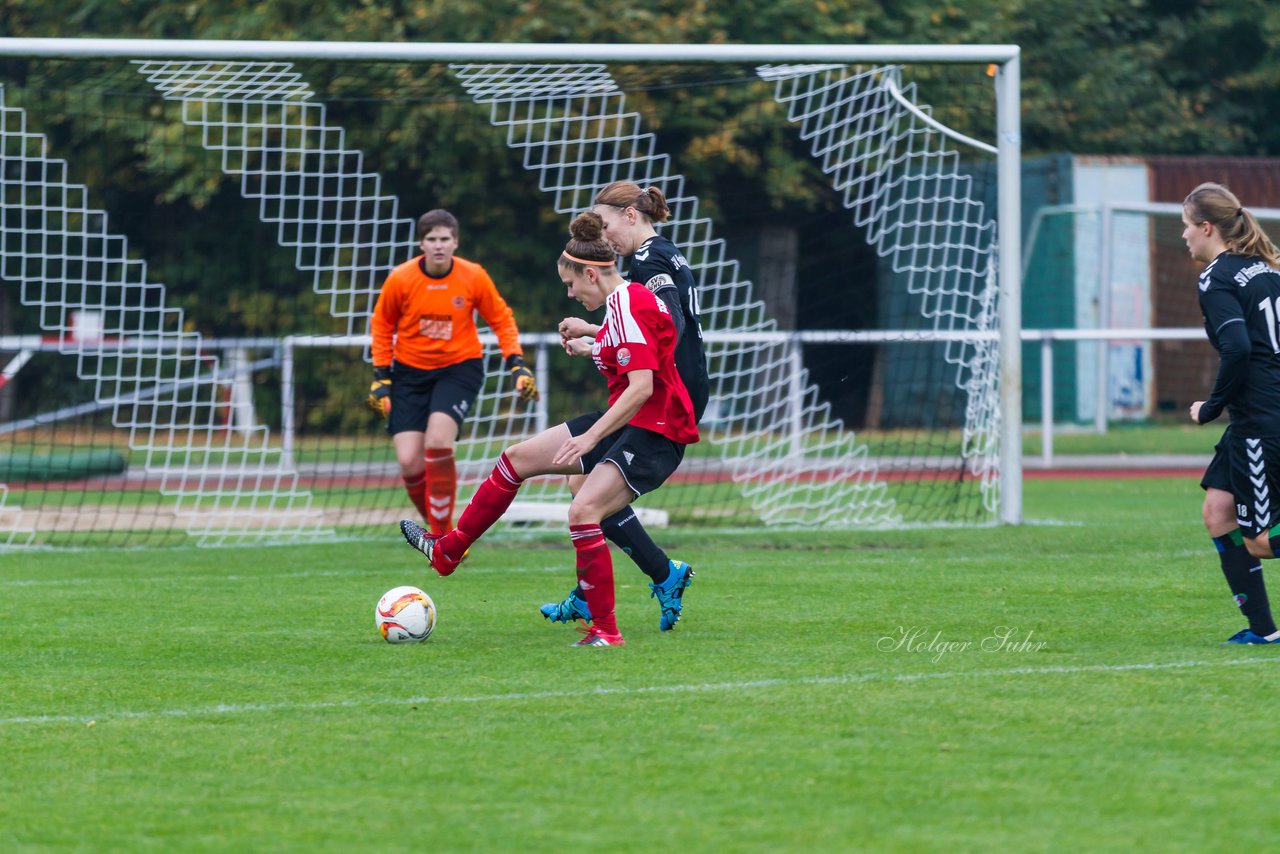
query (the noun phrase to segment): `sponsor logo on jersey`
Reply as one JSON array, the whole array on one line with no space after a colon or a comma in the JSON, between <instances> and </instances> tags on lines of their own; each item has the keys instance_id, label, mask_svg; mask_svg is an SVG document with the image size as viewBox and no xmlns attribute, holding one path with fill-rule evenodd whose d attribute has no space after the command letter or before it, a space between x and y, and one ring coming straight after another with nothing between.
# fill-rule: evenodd
<instances>
[{"instance_id":1,"label":"sponsor logo on jersey","mask_svg":"<svg viewBox=\"0 0 1280 854\"><path fill-rule=\"evenodd\" d=\"M601 355L601 351L603 347L603 342L598 338L592 342L591 351L591 357L598 371L604 372L606 369Z\"/></svg>"},{"instance_id":2,"label":"sponsor logo on jersey","mask_svg":"<svg viewBox=\"0 0 1280 854\"><path fill-rule=\"evenodd\" d=\"M1264 273L1275 272L1264 261L1259 261L1247 267L1242 269L1235 274L1233 278L1239 287L1245 287L1252 278Z\"/></svg>"},{"instance_id":3,"label":"sponsor logo on jersey","mask_svg":"<svg viewBox=\"0 0 1280 854\"><path fill-rule=\"evenodd\" d=\"M674 281L670 275L663 273L651 277L645 284L645 287L651 292L656 293L660 290L667 287L674 287Z\"/></svg>"},{"instance_id":4,"label":"sponsor logo on jersey","mask_svg":"<svg viewBox=\"0 0 1280 854\"><path fill-rule=\"evenodd\" d=\"M419 316L419 334L424 337L441 340L451 340L453 333L453 319L451 315L432 314Z\"/></svg>"},{"instance_id":5,"label":"sponsor logo on jersey","mask_svg":"<svg viewBox=\"0 0 1280 854\"><path fill-rule=\"evenodd\" d=\"M623 347L616 350L616 357L617 363L620 367L624 367L628 365L631 359L631 355L628 348Z\"/></svg>"}]
</instances>

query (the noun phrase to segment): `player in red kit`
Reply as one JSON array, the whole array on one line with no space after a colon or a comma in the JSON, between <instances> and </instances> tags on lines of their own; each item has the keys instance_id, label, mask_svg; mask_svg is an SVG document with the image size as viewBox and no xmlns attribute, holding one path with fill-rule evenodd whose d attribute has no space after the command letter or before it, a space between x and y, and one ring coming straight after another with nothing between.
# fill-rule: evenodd
<instances>
[{"instance_id":1,"label":"player in red kit","mask_svg":"<svg viewBox=\"0 0 1280 854\"><path fill-rule=\"evenodd\" d=\"M604 227L603 237L618 254L629 259L622 275L627 281L642 284L665 303L677 328L676 367L693 403L695 416L700 420L709 399L710 387L698 302L697 284L687 261L672 241L657 233L655 225L667 221L671 213L661 189L652 186L645 189L630 181L616 181L603 188L594 198L592 210L601 216ZM631 507L627 507L604 519L601 526L607 539L629 556L650 580L651 597L659 604L659 630L671 631L682 616L685 589L692 583L694 572L688 563L672 558L653 540ZM567 317L558 325L564 347L570 354L590 356L592 340L599 328L580 317ZM592 615L576 586L563 601L542 604L539 613L552 622L591 622ZM583 476L568 477L570 490L575 493Z\"/></svg>"},{"instance_id":2,"label":"player in red kit","mask_svg":"<svg viewBox=\"0 0 1280 854\"><path fill-rule=\"evenodd\" d=\"M409 544L424 554L442 577L452 573L473 544L508 509L524 479L544 474L587 475L569 507L569 530L575 550L578 583L594 620L576 646L618 646L624 642L616 621L612 559L601 529L601 521L664 483L682 461L686 446L699 440L693 404L675 366L676 328L666 305L641 284L627 282L618 272L614 250L603 238L603 221L598 213L586 212L573 219L570 239L558 261L558 270L570 296L592 311L604 306L605 314L590 355L608 383L609 409L582 415L508 448L463 512L456 528L441 536L432 535L410 520L401 521L401 530Z\"/></svg>"},{"instance_id":3,"label":"player in red kit","mask_svg":"<svg viewBox=\"0 0 1280 854\"><path fill-rule=\"evenodd\" d=\"M514 315L482 266L453 254L458 245L458 222L447 210L432 210L418 219L417 230L422 254L394 268L385 281L370 320L374 376L367 405L387 419L406 493L432 531L441 534L451 528L457 482L453 444L484 383L482 348L474 318L478 312L495 332L518 395L527 402L539 398L533 374L525 366Z\"/></svg>"}]
</instances>

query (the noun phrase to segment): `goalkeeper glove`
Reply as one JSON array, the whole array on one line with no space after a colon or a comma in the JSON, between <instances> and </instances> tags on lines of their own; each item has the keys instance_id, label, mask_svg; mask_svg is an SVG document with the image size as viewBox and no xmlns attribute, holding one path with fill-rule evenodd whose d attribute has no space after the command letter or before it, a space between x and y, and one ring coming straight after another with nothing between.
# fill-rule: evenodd
<instances>
[{"instance_id":1,"label":"goalkeeper glove","mask_svg":"<svg viewBox=\"0 0 1280 854\"><path fill-rule=\"evenodd\" d=\"M512 377L516 390L522 401L531 402L539 399L539 393L534 375L525 365L522 356L514 354L506 358L506 366Z\"/></svg>"},{"instance_id":2,"label":"goalkeeper glove","mask_svg":"<svg viewBox=\"0 0 1280 854\"><path fill-rule=\"evenodd\" d=\"M391 404L390 396L391 388L391 372L388 366L374 366L374 380L371 384L366 406L386 419L389 415Z\"/></svg>"}]
</instances>

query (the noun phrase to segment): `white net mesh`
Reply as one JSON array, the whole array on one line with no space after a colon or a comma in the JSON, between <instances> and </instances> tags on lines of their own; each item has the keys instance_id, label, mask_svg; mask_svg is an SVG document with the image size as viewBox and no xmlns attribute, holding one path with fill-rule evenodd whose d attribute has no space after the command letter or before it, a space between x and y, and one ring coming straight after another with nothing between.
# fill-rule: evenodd
<instances>
[{"instance_id":1,"label":"white net mesh","mask_svg":"<svg viewBox=\"0 0 1280 854\"><path fill-rule=\"evenodd\" d=\"M661 230L683 251L695 276L710 362L711 401L699 444L681 467L687 490L663 488L685 520L865 527L974 516L964 483L979 480L987 517L996 507L997 373L994 322L993 225L967 166L895 68L765 67L755 70L774 90L892 280L887 301L909 312L879 319L875 376L866 380L882 414L870 441L835 414L827 388L811 373L813 341L847 344L856 333L780 330L701 203L608 66L560 64L466 64L437 69L432 85L457 81L463 98L478 104L563 222L587 207L600 187L620 179L661 188L673 213ZM120 231L108 232L106 206L90 207L88 186L71 181L44 136L28 132L23 110L2 109L4 280L20 283L21 303L38 310L41 346L75 358L78 382L93 385L93 400L0 424L8 436L107 409L112 430L128 437L130 488L150 489L172 500L162 512L203 544L332 536L335 527L384 524L406 513L388 442L366 415L355 443L317 413L316 395L359 401L363 381L313 383L310 402L294 401L292 358L306 348L329 348L334 357L312 373L335 373L347 350L364 345L369 314L388 270L415 254L414 222L374 159L338 118L350 104L327 105L291 62L139 61L129 75L148 97L170 103L163 113L143 99L147 141L198 150L200 157L157 150L156 162L210 170L252 208L301 276L299 291L319 298L281 325L256 324L266 337L215 339L197 331L199 304L148 280L147 267ZM492 336L486 336L486 384L456 448L464 485L478 483L500 449L545 427L548 410L515 404ZM33 530L119 530L153 510L88 513L65 501L36 520L0 491L0 544L30 542ZM526 518L560 521L545 505L568 499L559 478L527 484L521 498L545 504ZM958 448L933 438L952 429L940 421L958 407L964 414ZM925 389L904 402L890 399L908 369ZM959 405L932 387L941 364ZM267 388L280 374L279 414ZM486 129L467 126L456 139L473 140ZM305 421L313 439L298 440ZM356 68L343 79L364 80Z\"/></svg>"},{"instance_id":2,"label":"white net mesh","mask_svg":"<svg viewBox=\"0 0 1280 854\"><path fill-rule=\"evenodd\" d=\"M76 358L79 378L94 385L94 408L109 410L112 426L128 435L129 449L141 456L143 470L160 494L174 500L165 511L201 544L219 544L232 540L276 541L320 534L310 515L310 493L297 489L297 476L270 445L266 428L225 429L229 421L229 377L216 356L205 354L200 334L185 332L183 311L168 307L165 286L149 280L146 262L129 258L127 239L109 230L107 212L91 205L87 188L68 179L66 162L48 157L46 137L28 131L25 111L4 105L4 91L0 89L0 233L5 245L0 276L18 284L21 303L39 307L40 328L55 341L58 351ZM0 513L0 525L8 524L11 539L22 540L16 533L38 527L74 524L73 509L67 519L38 520L17 512ZM76 316L88 313L97 317L95 335L77 335ZM4 426L10 432L34 425L20 422Z\"/></svg>"},{"instance_id":3,"label":"white net mesh","mask_svg":"<svg viewBox=\"0 0 1280 854\"><path fill-rule=\"evenodd\" d=\"M687 191L683 175L675 173L669 156L658 153L655 136L641 130L641 115L626 109L626 97L603 66L452 65L454 73L477 102L491 105L492 124L506 130L508 145L522 152L524 168L537 172L540 189L552 194L556 212L574 214L589 207L596 191L614 180L628 180L662 189L672 213L662 232L684 252L697 281L702 324L707 336L712 399L726 414L722 427L702 432L713 443L760 518L768 523L833 524L856 526L890 524L898 517L866 449L831 414L801 370L801 388L795 388L790 346L753 335L778 331L753 295L751 283L740 278L738 263L726 257L724 241L713 236L712 220L699 215L699 199Z\"/></svg>"},{"instance_id":4,"label":"white net mesh","mask_svg":"<svg viewBox=\"0 0 1280 854\"><path fill-rule=\"evenodd\" d=\"M303 103L312 95L288 65L203 63L140 63L139 70L169 97L182 100L184 122L201 127L203 145L221 152L224 171L241 174L244 196L261 200L260 217L280 224L281 245L297 247L298 269L314 271L316 291L330 294L335 316L346 318L352 331L365 326L384 271L411 253L411 241L399 244L359 242L365 225L395 224L396 199L377 195L381 179L375 174L342 171L346 162L360 163L360 154L344 149L342 129L327 126L323 104ZM698 279L704 328L710 333L776 331L752 297L750 283L737 279L738 264L725 258L724 242L713 237L710 219L698 216L698 200L685 192L683 176L672 173L669 157L656 153L654 136L641 131L639 114L625 110L625 98L603 66L453 66L453 71L476 102L492 104L492 123L506 129L508 145L521 151L525 168L538 172L540 189L552 194L556 212L572 214L588 207L596 190L614 180L633 180L662 187L673 213L663 232L684 250ZM746 341L711 345L713 395L731 414L727 428L711 436L761 518L768 522L865 525L893 523L894 510L866 455L810 386L804 390L799 414L792 411L788 345ZM457 453L469 459L468 443L488 447L527 435L530 420L501 424L494 414L500 394L499 373L494 378ZM337 263L345 254L372 259L364 271ZM342 212L344 206L385 205L371 216ZM344 196L341 185L353 181L358 191ZM307 146L328 140L332 143L316 150ZM315 258L321 248L331 260ZM538 498L536 485L525 493Z\"/></svg>"},{"instance_id":5,"label":"white net mesh","mask_svg":"<svg viewBox=\"0 0 1280 854\"><path fill-rule=\"evenodd\" d=\"M295 251L295 267L311 276L314 292L328 297L331 315L345 323L349 335L364 335L382 283L391 268L416 254L415 219L399 216L399 198L383 190L383 177L365 167L365 154L346 145L346 131L329 123L325 106L312 100L314 93L289 64L141 62L137 68L166 98L181 101L183 122L200 129L202 146L220 154L223 172L240 176L243 197L256 200L261 221L278 224L278 244ZM488 473L483 467L497 448L534 434L538 415L530 408L511 405L501 355L492 336L485 336L486 382L455 449L465 483L477 483ZM368 521L388 521L395 512L375 514Z\"/></svg>"},{"instance_id":6,"label":"white net mesh","mask_svg":"<svg viewBox=\"0 0 1280 854\"><path fill-rule=\"evenodd\" d=\"M796 123L859 226L880 255L889 259L909 294L916 296L924 329L936 332L996 332L997 302L995 220L975 191L974 181L943 131L928 119L928 107L914 107L915 85L901 86L901 68L891 67L860 71L841 66L761 66L761 78L776 81L776 99L787 106L789 120ZM967 337L945 342L943 356L955 369L954 381L966 396L962 454L970 472L982 478L985 506L994 513L998 505L999 437L998 342L995 338Z\"/></svg>"}]
</instances>

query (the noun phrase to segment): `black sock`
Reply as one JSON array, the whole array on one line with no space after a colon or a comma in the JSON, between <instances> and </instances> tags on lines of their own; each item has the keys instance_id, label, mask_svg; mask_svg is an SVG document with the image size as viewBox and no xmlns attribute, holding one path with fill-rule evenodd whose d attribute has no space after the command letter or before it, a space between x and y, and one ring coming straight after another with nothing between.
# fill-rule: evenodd
<instances>
[{"instance_id":1,"label":"black sock","mask_svg":"<svg viewBox=\"0 0 1280 854\"><path fill-rule=\"evenodd\" d=\"M603 520L601 526L606 537L625 552L654 583L661 584L667 579L670 569L669 560L665 552L656 545L633 512L632 508L628 506Z\"/></svg>"},{"instance_id":2,"label":"black sock","mask_svg":"<svg viewBox=\"0 0 1280 854\"><path fill-rule=\"evenodd\" d=\"M1218 551L1223 572L1238 607L1249 623L1249 627L1254 633L1264 636L1274 633L1276 628L1270 609L1260 561L1249 553L1244 545L1241 532L1237 529L1225 535L1212 538Z\"/></svg>"}]
</instances>

